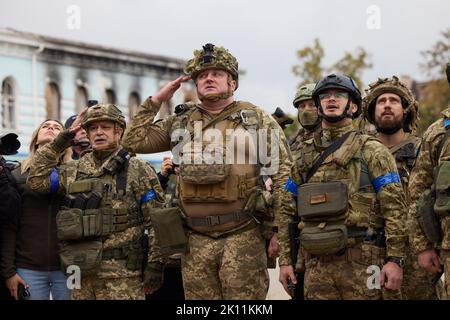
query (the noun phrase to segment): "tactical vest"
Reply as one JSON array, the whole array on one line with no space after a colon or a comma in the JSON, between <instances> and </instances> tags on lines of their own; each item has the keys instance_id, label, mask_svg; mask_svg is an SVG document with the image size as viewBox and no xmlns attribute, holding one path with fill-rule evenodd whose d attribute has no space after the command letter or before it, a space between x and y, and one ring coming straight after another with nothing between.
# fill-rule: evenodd
<instances>
[{"instance_id":1,"label":"tactical vest","mask_svg":"<svg viewBox=\"0 0 450 320\"><path fill-rule=\"evenodd\" d=\"M105 167L105 173L99 177L80 177L78 168L79 162L73 164L67 168L67 193L62 207L57 216L58 232L58 238L61 240L79 240L94 237L101 237L109 235L113 233L123 231L130 227L142 224L143 218L141 211L137 208L112 208L112 199L117 200L124 199L127 181L127 170L129 159L123 159L118 155L111 160ZM116 181L116 189L113 191L113 184L114 174Z\"/></svg>"},{"instance_id":2,"label":"tactical vest","mask_svg":"<svg viewBox=\"0 0 450 320\"><path fill-rule=\"evenodd\" d=\"M372 178L363 156L362 148L367 141L377 140L369 136L352 132L340 148L325 159L317 171L306 184L300 186L298 192L299 197L298 201L299 215L302 219L300 241L307 252L314 255L326 255L336 253L349 245L348 238L357 237L366 237L382 229L384 224L374 189L371 183ZM315 154L308 154L314 162L319 156L316 150Z\"/></svg>"},{"instance_id":3,"label":"tactical vest","mask_svg":"<svg viewBox=\"0 0 450 320\"><path fill-rule=\"evenodd\" d=\"M257 145L252 144L252 139L247 140L244 149L238 146L238 139L243 139L244 133L260 129L262 121L261 115L255 106L247 102L236 102L237 105L223 111L230 114L223 119L219 121L209 128L202 131L202 143L197 145L191 144L187 155L183 151L183 155L191 159L191 165L185 161L181 163L177 183L181 207L187 217L187 224L193 231L208 233L229 231L253 219L256 199L261 192L259 181L260 169L256 156L256 164L249 164L250 155L254 152L258 153ZM179 129L185 129L193 135L195 121L203 121L202 128L206 125L202 111L197 107L193 107L192 111L179 115ZM222 146L206 141L204 137L208 134L208 130L219 130L223 136ZM205 164L202 156L204 151L214 149L214 154L222 163ZM227 163L227 154L231 151L226 147L234 139L234 158ZM226 129L241 130L239 134L227 136ZM236 164L236 159L241 159L245 159L245 164ZM192 160L199 157L201 164L197 164Z\"/></svg>"},{"instance_id":4,"label":"tactical vest","mask_svg":"<svg viewBox=\"0 0 450 320\"><path fill-rule=\"evenodd\" d=\"M93 177L80 172L80 161L70 162L67 166L67 193L62 206L56 217L57 229L57 236L62 242L60 253L61 262L64 271L67 266L74 264L79 266L84 274L95 273L102 259L129 259L133 265L127 266L132 270L139 270L142 257L140 244L127 243L122 248L115 248L107 251L103 251L103 240L110 234L124 231L128 228L144 224L144 217L139 206L125 207L113 207L113 200L120 200L125 197L126 191L128 166L130 159L127 150L122 150L105 165L102 175ZM113 179L117 181L114 189ZM139 259L133 255L141 255Z\"/></svg>"}]
</instances>

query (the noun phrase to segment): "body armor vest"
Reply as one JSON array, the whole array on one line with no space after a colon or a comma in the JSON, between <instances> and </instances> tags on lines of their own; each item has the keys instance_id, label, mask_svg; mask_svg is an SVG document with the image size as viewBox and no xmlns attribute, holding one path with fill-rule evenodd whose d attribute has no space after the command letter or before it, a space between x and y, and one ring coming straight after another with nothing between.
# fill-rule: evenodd
<instances>
[{"instance_id":1,"label":"body armor vest","mask_svg":"<svg viewBox=\"0 0 450 320\"><path fill-rule=\"evenodd\" d=\"M112 200L120 200L124 198L127 182L127 170L129 158L121 150L119 154L112 158L105 167L103 173L97 176L91 176L81 172L79 166L80 162L76 162L69 166L67 170L68 174L67 179L67 193L62 207L57 216L57 232L59 240L78 240L95 237L103 237L112 233L124 231L128 228L142 224L144 220L143 216L139 208L113 207Z\"/></svg>"},{"instance_id":2,"label":"body armor vest","mask_svg":"<svg viewBox=\"0 0 450 320\"><path fill-rule=\"evenodd\" d=\"M326 183L339 181L345 184L346 192L348 196L348 208L340 216L333 219L345 221L345 225L367 228L378 229L383 228L383 222L376 198L376 194L371 182L373 179L368 169L362 153L362 148L367 141L375 139L367 135L360 135L353 131L340 148L325 159L317 171L307 183ZM320 155L316 150L314 153L305 154L305 168L310 168L312 164ZM304 150L308 152L308 145ZM308 219L303 220L308 221Z\"/></svg>"},{"instance_id":3,"label":"body armor vest","mask_svg":"<svg viewBox=\"0 0 450 320\"><path fill-rule=\"evenodd\" d=\"M194 138L194 143L183 147L183 159L180 165L180 173L178 177L178 196L190 228L199 232L218 232L227 231L244 224L253 218L253 213L257 197L261 191L259 183L260 168L258 164L258 146L248 133L254 132L257 138L257 130L261 124L260 116L255 106L247 102L238 102L223 111L230 114L205 130L201 130L202 135L201 142L195 140L194 127L196 121L202 121L202 128L206 125L204 113L197 107L191 112L181 115L181 129L186 129ZM222 141L206 141L208 136L220 132ZM205 151L215 159L212 163L205 163ZM233 134L227 134L227 129L233 130Z\"/></svg>"}]
</instances>

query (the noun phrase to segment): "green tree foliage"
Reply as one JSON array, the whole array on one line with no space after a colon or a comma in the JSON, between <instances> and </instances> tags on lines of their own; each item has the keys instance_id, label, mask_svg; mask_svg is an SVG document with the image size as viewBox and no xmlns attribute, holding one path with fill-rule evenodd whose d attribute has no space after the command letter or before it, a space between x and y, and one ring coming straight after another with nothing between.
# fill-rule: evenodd
<instances>
[{"instance_id":1,"label":"green tree foliage","mask_svg":"<svg viewBox=\"0 0 450 320\"><path fill-rule=\"evenodd\" d=\"M315 39L313 45L310 47L307 46L297 51L297 56L301 62L293 66L292 70L295 75L301 78L299 85L299 87L304 84L318 81L326 75L326 74L336 72L347 74L353 78L361 89L363 85L361 78L364 70L372 68L371 57L362 47L358 47L354 53L346 52L343 57L335 62L331 67L327 68L322 65L322 60L324 56L324 50L318 39Z\"/></svg>"},{"instance_id":2,"label":"green tree foliage","mask_svg":"<svg viewBox=\"0 0 450 320\"><path fill-rule=\"evenodd\" d=\"M440 34L443 36L433 45L431 49L422 52L425 62L421 64L421 67L424 71L431 79L424 86L420 93L419 114L420 119L418 126L418 132L421 133L432 123L438 119L440 112L450 103L450 89L446 78L445 71L446 65L450 59L450 28Z\"/></svg>"}]
</instances>

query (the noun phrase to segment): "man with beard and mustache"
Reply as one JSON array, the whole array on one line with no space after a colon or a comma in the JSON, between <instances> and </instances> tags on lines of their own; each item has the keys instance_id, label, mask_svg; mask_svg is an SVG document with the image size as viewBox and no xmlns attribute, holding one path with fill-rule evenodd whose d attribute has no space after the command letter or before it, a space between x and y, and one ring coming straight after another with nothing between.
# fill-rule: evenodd
<instances>
[{"instance_id":1,"label":"man with beard and mustache","mask_svg":"<svg viewBox=\"0 0 450 320\"><path fill-rule=\"evenodd\" d=\"M363 101L364 111L365 118L376 127L377 132L376 136L390 151L396 161L398 171L400 175L403 188L407 200L407 204L411 203L408 186L409 180L420 145L421 140L414 133L418 116L418 103L414 98L413 94L409 88L395 76L391 78L379 79L370 85L366 92L366 96ZM407 251L407 258L405 262L403 286L401 292L404 299L420 300L436 299L436 292L431 286L432 276L420 267L417 261L417 255L414 255L408 244ZM407 217L407 221L411 221L411 217Z\"/></svg>"},{"instance_id":2,"label":"man with beard and mustache","mask_svg":"<svg viewBox=\"0 0 450 320\"><path fill-rule=\"evenodd\" d=\"M297 211L301 221L298 225L300 232L299 240L305 263L305 299L334 299L339 300L356 299L373 300L382 298L381 286L389 290L398 290L401 285L405 253L406 231L404 220L406 213L406 206L398 172L393 158L388 149L373 137L361 134L353 128L352 121L361 114L361 94L352 78L342 74L332 74L319 81L315 87L312 97L321 117L322 130L313 133L313 148L303 156L308 165L300 169L294 167L291 178L285 186L286 190L297 196ZM282 210L282 214L278 215L280 251L280 281L288 293L288 282L297 282L291 263L288 230L292 217L287 210ZM380 282L370 283L367 272L368 266L380 271Z\"/></svg>"},{"instance_id":3,"label":"man with beard and mustache","mask_svg":"<svg viewBox=\"0 0 450 320\"><path fill-rule=\"evenodd\" d=\"M444 287L439 298L450 299L450 196L449 192L450 178L450 106L441 112L440 118L429 127L423 135L421 148L411 175L409 186L411 196L410 215L413 219L412 228L411 245L414 251L418 256L418 261L421 267L438 277L445 271ZM446 67L447 79L450 85L450 60Z\"/></svg>"}]
</instances>

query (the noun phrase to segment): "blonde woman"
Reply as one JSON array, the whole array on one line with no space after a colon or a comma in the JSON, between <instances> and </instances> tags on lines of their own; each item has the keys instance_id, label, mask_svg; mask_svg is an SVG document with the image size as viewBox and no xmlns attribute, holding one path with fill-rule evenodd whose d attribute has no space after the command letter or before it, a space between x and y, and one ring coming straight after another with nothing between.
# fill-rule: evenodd
<instances>
[{"instance_id":1,"label":"blonde woman","mask_svg":"<svg viewBox=\"0 0 450 320\"><path fill-rule=\"evenodd\" d=\"M40 124L33 134L29 148L29 157L11 172L16 181L16 186L21 196L22 214L18 225L11 224L4 226L3 238L1 242L2 249L1 264L1 271L6 280L6 284L12 296L16 299L24 298L18 296L18 288L20 284L26 287L30 293L29 300L48 300L51 294L53 300L63 300L70 299L70 293L66 283L66 277L60 268L55 218L62 200L60 196L48 194L40 194L33 191L26 186L26 181L36 150L54 139L63 129L62 123L57 120L49 119ZM61 156L59 165L71 160L71 152L68 148Z\"/></svg>"}]
</instances>

